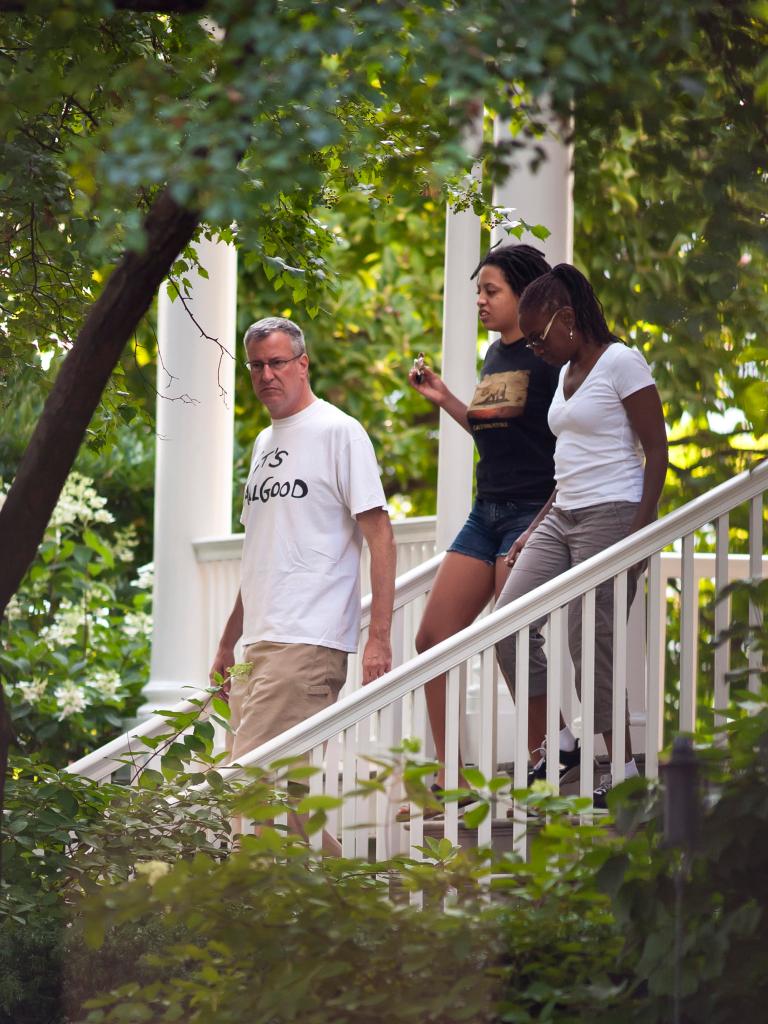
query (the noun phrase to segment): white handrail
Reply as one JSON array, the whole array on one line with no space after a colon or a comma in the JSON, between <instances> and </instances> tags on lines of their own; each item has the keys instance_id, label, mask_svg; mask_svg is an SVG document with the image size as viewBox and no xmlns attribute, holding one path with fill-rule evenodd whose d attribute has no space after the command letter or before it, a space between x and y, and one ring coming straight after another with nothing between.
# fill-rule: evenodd
<instances>
[{"instance_id":1,"label":"white handrail","mask_svg":"<svg viewBox=\"0 0 768 1024\"><path fill-rule=\"evenodd\" d=\"M150 717L106 744L67 766L64 771L98 781L104 776L104 767L114 761L114 766L109 771L114 771L123 763L122 759L133 753L147 757L151 755L151 750L139 742L137 747L132 747L132 741L157 736L169 728L169 718L158 714ZM184 713L198 709L198 705L186 700L179 702L168 710L168 715Z\"/></svg>"},{"instance_id":2,"label":"white handrail","mask_svg":"<svg viewBox=\"0 0 768 1024\"><path fill-rule=\"evenodd\" d=\"M500 639L564 606L571 600L653 554L764 490L768 482L768 459L608 549L473 625L424 653L400 665L374 683L347 696L333 706L257 748L241 759L240 766L269 764L273 760L302 753L388 705L476 653L490 647ZM104 768L130 752L132 740L157 735L168 727L168 719L157 714L126 733L69 766L65 770L92 778L104 777ZM403 608L427 591L444 556L442 552L399 577L396 584L395 609ZM362 629L370 620L370 596L362 601ZM196 706L184 700L170 710L174 712L190 710Z\"/></svg>"},{"instance_id":3,"label":"white handrail","mask_svg":"<svg viewBox=\"0 0 768 1024\"><path fill-rule=\"evenodd\" d=\"M422 654L398 666L377 680L243 756L238 765L221 771L234 778L249 766L266 766L281 758L301 755L420 687L433 678L463 663L471 655L489 648L503 638L544 617L607 580L658 553L669 544L699 528L738 505L760 494L768 485L768 459L751 469L722 484L660 520L646 527L504 607L495 611Z\"/></svg>"},{"instance_id":4,"label":"white handrail","mask_svg":"<svg viewBox=\"0 0 768 1024\"><path fill-rule=\"evenodd\" d=\"M168 719L162 715L153 715L118 737L66 767L64 771L97 780L104 776L106 767L112 772L122 763L122 759L132 752L150 754L149 748L139 746L138 750L132 747L132 741L140 741L142 737L151 738L167 730L169 726ZM395 610L405 606L428 590L445 553L440 553L421 565L401 575L396 581L394 606ZM370 594L361 601L361 629L369 626L371 599ZM182 713L192 710L198 706L185 700L178 703L169 709L170 713ZM224 543L230 544L232 540L228 537Z\"/></svg>"}]
</instances>

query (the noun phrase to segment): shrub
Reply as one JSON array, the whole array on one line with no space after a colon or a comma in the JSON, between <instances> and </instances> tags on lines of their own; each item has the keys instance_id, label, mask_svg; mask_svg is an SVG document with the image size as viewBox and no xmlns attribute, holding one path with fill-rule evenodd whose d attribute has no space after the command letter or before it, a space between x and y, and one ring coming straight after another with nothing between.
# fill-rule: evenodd
<instances>
[{"instance_id":1,"label":"shrub","mask_svg":"<svg viewBox=\"0 0 768 1024\"><path fill-rule=\"evenodd\" d=\"M8 608L0 631L0 673L10 704L14 730L22 752L52 763L66 763L95 748L116 734L140 703L142 688L147 678L151 625L149 592L126 583L126 566L132 562L137 541L133 528L117 528L104 500L96 491L91 480L75 472L69 476L35 562Z\"/></svg>"},{"instance_id":2,"label":"shrub","mask_svg":"<svg viewBox=\"0 0 768 1024\"><path fill-rule=\"evenodd\" d=\"M586 804L553 796L544 787L516 794L530 817L529 856L457 850L446 840L425 840L422 860L397 859L383 863L317 857L302 840L267 824L231 855L226 848L229 815L238 810L265 823L291 807L308 813L308 834L324 827L328 798L309 797L287 783L310 769L286 764L277 768L278 789L259 773L239 789L208 771L215 788L189 791L200 774L177 770L182 753L161 742L168 759L143 788L99 787L29 762L16 762L3 848L8 873L0 904L0 1009L13 1024L195 1021L330 1024L387 1022L596 1022L600 1024L667 1024L678 1008L681 1022L758 1020L768 993L768 693L749 696L724 737L700 747L706 796L699 840L692 852L663 846L659 785L635 778L612 793L615 823L578 823ZM425 766L397 758L371 787L396 770L419 786ZM508 795L508 785L474 776L472 785L486 794ZM186 756L214 760L206 746Z\"/></svg>"},{"instance_id":3,"label":"shrub","mask_svg":"<svg viewBox=\"0 0 768 1024\"><path fill-rule=\"evenodd\" d=\"M611 900L617 925L624 938L621 965L630 980L631 999L621 1023L668 1024L675 1006L682 1024L764 1020L768 992L768 690L761 695L742 694L740 714L719 735L720 742L699 747L704 799L698 838L691 851L664 847L658 827L636 838L635 847L617 851L604 865L601 881Z\"/></svg>"}]
</instances>

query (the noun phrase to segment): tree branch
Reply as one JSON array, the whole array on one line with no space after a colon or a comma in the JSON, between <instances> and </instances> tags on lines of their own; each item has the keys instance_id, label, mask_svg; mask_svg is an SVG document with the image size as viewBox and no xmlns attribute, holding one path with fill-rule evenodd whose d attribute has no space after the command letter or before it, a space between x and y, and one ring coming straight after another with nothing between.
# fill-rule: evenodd
<instances>
[{"instance_id":1,"label":"tree branch","mask_svg":"<svg viewBox=\"0 0 768 1024\"><path fill-rule=\"evenodd\" d=\"M110 277L99 299L94 303L55 381L0 514L0 618L33 559L94 412L121 353L154 298L155 293L178 256L191 239L198 223L198 213L179 206L167 191L160 194L146 218L146 247L141 253L127 251ZM4 806L5 781L13 732L8 708L0 686L0 809Z\"/></svg>"},{"instance_id":2,"label":"tree branch","mask_svg":"<svg viewBox=\"0 0 768 1024\"><path fill-rule=\"evenodd\" d=\"M123 350L150 305L159 286L194 233L199 215L178 205L166 191L157 198L145 221L147 244L143 253L127 252L110 277L99 299L94 303L60 371L0 514L0 610L1 614L20 583L36 551L102 393Z\"/></svg>"}]
</instances>

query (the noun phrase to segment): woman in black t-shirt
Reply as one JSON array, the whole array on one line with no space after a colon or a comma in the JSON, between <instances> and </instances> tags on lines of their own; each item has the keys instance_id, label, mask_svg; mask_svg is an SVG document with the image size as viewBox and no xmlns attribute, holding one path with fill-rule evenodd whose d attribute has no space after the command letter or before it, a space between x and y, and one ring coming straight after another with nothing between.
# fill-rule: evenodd
<instances>
[{"instance_id":1,"label":"woman in black t-shirt","mask_svg":"<svg viewBox=\"0 0 768 1024\"><path fill-rule=\"evenodd\" d=\"M547 412L557 385L558 373L530 351L518 323L518 300L527 285L551 269L539 251L527 245L508 245L492 249L475 270L479 318L485 328L501 336L489 346L473 398L468 407L451 393L440 377L427 367L411 370L408 382L428 400L445 411L473 436L479 455L476 474L476 497L470 516L448 550L436 576L416 639L419 654L471 624L490 599L499 595L509 571L505 559L510 547L535 517L554 489L554 438L547 425ZM427 707L438 760L445 760L445 675L426 684ZM434 789L437 793L445 783L442 766Z\"/></svg>"}]
</instances>

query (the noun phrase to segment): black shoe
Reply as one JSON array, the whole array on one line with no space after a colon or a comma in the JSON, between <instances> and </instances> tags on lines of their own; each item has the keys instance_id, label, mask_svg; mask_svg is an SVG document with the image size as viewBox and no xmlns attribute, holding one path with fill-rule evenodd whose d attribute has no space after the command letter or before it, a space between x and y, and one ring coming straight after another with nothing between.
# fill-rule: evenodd
<instances>
[{"instance_id":1,"label":"black shoe","mask_svg":"<svg viewBox=\"0 0 768 1024\"><path fill-rule=\"evenodd\" d=\"M559 780L563 781L564 776L573 769L579 767L580 763L580 744L577 739L573 751L565 751L561 749L559 752ZM547 775L546 752L542 746L543 756L537 765L528 769L527 784L529 788L535 780L546 780Z\"/></svg>"},{"instance_id":2,"label":"black shoe","mask_svg":"<svg viewBox=\"0 0 768 1024\"><path fill-rule=\"evenodd\" d=\"M612 788L612 776L609 774L602 776L599 784L593 792L593 805L595 809L603 810L607 810L607 796Z\"/></svg>"}]
</instances>

